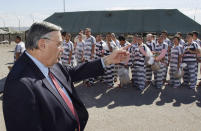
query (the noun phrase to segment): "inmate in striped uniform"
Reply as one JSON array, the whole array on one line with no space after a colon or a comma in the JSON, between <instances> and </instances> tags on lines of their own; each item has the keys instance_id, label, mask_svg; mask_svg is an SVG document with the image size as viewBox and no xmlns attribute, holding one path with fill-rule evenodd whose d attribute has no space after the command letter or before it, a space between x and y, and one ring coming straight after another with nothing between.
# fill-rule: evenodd
<instances>
[{"instance_id":1,"label":"inmate in striped uniform","mask_svg":"<svg viewBox=\"0 0 201 131\"><path fill-rule=\"evenodd\" d=\"M128 65L130 67L132 75L132 81L133 83L134 71L134 64L133 66L134 60L134 54L135 50L138 46L138 44L137 43L133 43L130 48L129 51L130 55L130 59Z\"/></svg>"},{"instance_id":2,"label":"inmate in striped uniform","mask_svg":"<svg viewBox=\"0 0 201 131\"><path fill-rule=\"evenodd\" d=\"M91 35L90 37L85 39L84 52L84 58L86 62L92 61L93 60L95 56L94 56L93 57L91 60L92 52L92 46L95 45L96 41L94 37ZM94 78L90 78L87 80L86 81L87 84L89 81L89 84L93 84L94 82ZM94 53L93 56L94 54L95 55Z\"/></svg>"},{"instance_id":3,"label":"inmate in striped uniform","mask_svg":"<svg viewBox=\"0 0 201 131\"><path fill-rule=\"evenodd\" d=\"M162 63L164 64L163 73L163 77L164 75L163 81L167 81L166 80L168 69L168 65L170 58L171 52L171 48L172 48L174 44L171 42L169 38L167 38L164 40L164 44L165 42L168 46L168 52L163 62Z\"/></svg>"},{"instance_id":4,"label":"inmate in striped uniform","mask_svg":"<svg viewBox=\"0 0 201 131\"><path fill-rule=\"evenodd\" d=\"M63 65L68 66L74 66L75 64L75 55L73 43L70 41L63 43L63 48L64 50L61 56L61 61ZM70 57L70 53L71 51L72 53L71 60ZM69 62L69 58L70 60L70 64Z\"/></svg>"},{"instance_id":5,"label":"inmate in striped uniform","mask_svg":"<svg viewBox=\"0 0 201 131\"><path fill-rule=\"evenodd\" d=\"M130 47L129 46L128 50L130 54L130 59L128 63L128 66L131 67L132 67L133 63L133 58L132 53L135 49L136 47L137 49L138 44L136 43L132 43ZM130 44L130 43L129 42L129 44ZM128 44L127 43L127 45L128 45Z\"/></svg>"},{"instance_id":6,"label":"inmate in striped uniform","mask_svg":"<svg viewBox=\"0 0 201 131\"><path fill-rule=\"evenodd\" d=\"M182 39L181 38L179 43L183 48L185 44L185 41Z\"/></svg>"},{"instance_id":7,"label":"inmate in striped uniform","mask_svg":"<svg viewBox=\"0 0 201 131\"><path fill-rule=\"evenodd\" d=\"M76 50L76 57L77 63L79 66L82 62L83 64L84 51L84 47L85 43L82 39L82 41L78 41L77 43Z\"/></svg>"},{"instance_id":8,"label":"inmate in striped uniform","mask_svg":"<svg viewBox=\"0 0 201 131\"><path fill-rule=\"evenodd\" d=\"M165 78L166 70L167 62L166 64L168 57L168 53L166 53L164 57L160 62L161 62L160 67L160 69L159 70L154 72L154 79L156 88L162 88L164 79ZM163 49L167 51L168 50L168 46L167 43L158 43L158 42L155 44L154 51L157 55L160 55Z\"/></svg>"},{"instance_id":9,"label":"inmate in striped uniform","mask_svg":"<svg viewBox=\"0 0 201 131\"><path fill-rule=\"evenodd\" d=\"M96 59L101 58L104 53L103 46L106 46L106 43L102 40L98 42L96 42Z\"/></svg>"},{"instance_id":10,"label":"inmate in striped uniform","mask_svg":"<svg viewBox=\"0 0 201 131\"><path fill-rule=\"evenodd\" d=\"M153 74L151 67L151 65L146 65L146 80L147 82L151 82L152 78L152 74ZM151 42L147 41L146 44L152 52L153 51L154 51L155 44L152 40Z\"/></svg>"},{"instance_id":11,"label":"inmate in striped uniform","mask_svg":"<svg viewBox=\"0 0 201 131\"><path fill-rule=\"evenodd\" d=\"M125 67L125 63L118 63L120 64L116 64L115 67L115 73L117 73L119 68L123 67L124 68ZM125 41L124 45L119 44L118 46L117 44L115 48L120 48L125 47L131 44L127 41ZM128 49L129 53L131 53L132 47L129 47ZM129 59L128 66L132 63L131 62Z\"/></svg>"},{"instance_id":12,"label":"inmate in striped uniform","mask_svg":"<svg viewBox=\"0 0 201 131\"><path fill-rule=\"evenodd\" d=\"M198 44L200 47L201 45L201 40L200 39L197 39L193 41Z\"/></svg>"},{"instance_id":13,"label":"inmate in striped uniform","mask_svg":"<svg viewBox=\"0 0 201 131\"><path fill-rule=\"evenodd\" d=\"M180 45L174 46L173 46L171 50L170 63L170 85L174 87L175 88L179 87L181 84L181 79L179 78L175 78L174 76L176 71L177 72L179 68L178 66L180 65L179 61L180 63L179 58L182 54L183 56L183 49L182 45L178 44Z\"/></svg>"},{"instance_id":14,"label":"inmate in striped uniform","mask_svg":"<svg viewBox=\"0 0 201 131\"><path fill-rule=\"evenodd\" d=\"M198 44L197 45L201 47L201 40L197 38L198 39L194 40L192 41ZM197 57L199 64L201 61L201 54L198 54Z\"/></svg>"},{"instance_id":15,"label":"inmate in striped uniform","mask_svg":"<svg viewBox=\"0 0 201 131\"><path fill-rule=\"evenodd\" d=\"M113 64L106 66L105 72L103 78L104 83L106 83L109 87L113 87L114 83L114 64ZM110 55L112 52L111 53L108 45L107 43L103 45L104 55L105 56ZM113 40L110 42L110 45L112 48L113 51L116 47L116 45Z\"/></svg>"},{"instance_id":16,"label":"inmate in striped uniform","mask_svg":"<svg viewBox=\"0 0 201 131\"><path fill-rule=\"evenodd\" d=\"M198 64L197 61L197 55L188 51L188 50L195 51L199 48L198 47L197 43L193 42L189 44L187 42L184 46L184 50L183 63L186 63L187 65L184 69L184 76L183 78L184 82L184 86L188 86L189 88L194 89L196 85L197 81L198 66L196 65Z\"/></svg>"},{"instance_id":17,"label":"inmate in striped uniform","mask_svg":"<svg viewBox=\"0 0 201 131\"><path fill-rule=\"evenodd\" d=\"M92 53L92 46L95 45L96 41L94 37L93 36L89 36L91 37L85 39L84 53L84 57L86 61L91 61L94 59L91 59Z\"/></svg>"},{"instance_id":18,"label":"inmate in striped uniform","mask_svg":"<svg viewBox=\"0 0 201 131\"><path fill-rule=\"evenodd\" d=\"M104 51L103 47L106 46L106 43L102 40L98 42L96 42L96 54L95 59L99 59L104 56ZM99 76L94 79L102 81L103 80L103 76Z\"/></svg>"},{"instance_id":19,"label":"inmate in striped uniform","mask_svg":"<svg viewBox=\"0 0 201 131\"><path fill-rule=\"evenodd\" d=\"M136 47L135 49L133 53L134 53L133 56L134 57L133 62L134 71L133 76L133 83L134 85L132 86L139 88L141 90L143 90L145 87L145 83L146 79L145 74L146 76L145 61L145 56L141 53L140 48L145 51L145 44L144 46L143 42L141 46L138 45L137 49Z\"/></svg>"},{"instance_id":20,"label":"inmate in striped uniform","mask_svg":"<svg viewBox=\"0 0 201 131\"><path fill-rule=\"evenodd\" d=\"M114 72L116 76L116 73L119 77L119 79L121 80L121 79L118 72L123 68L129 69L127 68L130 67L132 63L131 64L131 59L129 59L128 63L123 62L115 65L115 72ZM125 47L131 44L127 41L125 41L124 45L119 44L118 47L119 48ZM123 86L123 88L127 88L127 86L124 86L122 85L121 81L120 82L120 87L122 87ZM129 53L131 53L132 47L129 47L128 49Z\"/></svg>"}]
</instances>

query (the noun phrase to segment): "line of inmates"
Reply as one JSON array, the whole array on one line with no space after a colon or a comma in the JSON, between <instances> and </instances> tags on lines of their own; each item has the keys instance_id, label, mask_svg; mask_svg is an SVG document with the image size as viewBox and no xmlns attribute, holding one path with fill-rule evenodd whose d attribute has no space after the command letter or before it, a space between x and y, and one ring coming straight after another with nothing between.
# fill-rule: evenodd
<instances>
[{"instance_id":1,"label":"line of inmates","mask_svg":"<svg viewBox=\"0 0 201 131\"><path fill-rule=\"evenodd\" d=\"M151 84L157 88L161 88L167 82L172 87L177 88L181 86L183 87L187 87L191 89L195 89L197 81L198 68L198 64L201 59L200 52L201 41L198 38L198 32L194 31L192 33L188 33L185 40L182 39L182 35L179 31L173 38L172 41L168 38L168 34L165 30L157 37L151 34L147 34L145 43L141 35L133 35L133 39L131 43L127 42L124 36L119 36L117 39L114 33L107 33L104 41L101 34L96 35L96 38L91 35L91 29L87 27L83 33L82 29L76 37L75 36L74 42L70 42L71 36L69 33L64 32L62 33L64 49L61 59L62 64L67 65L74 66L108 55L113 51L125 46L132 44L128 50L130 53L130 61L116 65L111 65L106 67L105 75L97 78L92 78L84 81L85 85L90 87L98 80L105 83L110 87L113 87L115 82L117 81L118 74L118 70L122 68L130 69L132 73L132 79L131 77L132 86L140 90L144 90L148 86ZM149 56L148 51L151 51L154 56L154 61L158 63L160 68L154 71L151 65L146 64L146 60ZM188 65L184 69L183 83L181 85L181 78L176 78L175 74L181 67L182 62ZM166 82L167 78L168 69L170 76L170 80Z\"/></svg>"}]
</instances>

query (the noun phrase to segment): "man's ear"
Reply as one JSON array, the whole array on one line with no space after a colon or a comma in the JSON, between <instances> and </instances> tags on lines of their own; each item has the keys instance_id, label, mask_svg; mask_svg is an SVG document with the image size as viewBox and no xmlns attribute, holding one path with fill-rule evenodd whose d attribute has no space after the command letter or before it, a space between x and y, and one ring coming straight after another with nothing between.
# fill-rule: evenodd
<instances>
[{"instance_id":1,"label":"man's ear","mask_svg":"<svg viewBox=\"0 0 201 131\"><path fill-rule=\"evenodd\" d=\"M45 42L47 42L43 39L40 39L37 44L38 44L38 49L41 50L45 49L45 45L46 47Z\"/></svg>"}]
</instances>

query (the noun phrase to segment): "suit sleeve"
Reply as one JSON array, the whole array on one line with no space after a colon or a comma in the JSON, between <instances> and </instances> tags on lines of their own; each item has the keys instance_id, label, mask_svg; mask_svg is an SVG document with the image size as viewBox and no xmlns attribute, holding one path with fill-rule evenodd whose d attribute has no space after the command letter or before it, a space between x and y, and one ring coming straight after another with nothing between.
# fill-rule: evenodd
<instances>
[{"instance_id":1,"label":"suit sleeve","mask_svg":"<svg viewBox=\"0 0 201 131\"><path fill-rule=\"evenodd\" d=\"M7 80L5 87L3 99L3 110L7 131L42 131L42 125L41 127L40 117L37 104L36 103L35 97L31 89L27 86L22 81L18 80L11 80L9 81Z\"/></svg>"},{"instance_id":2,"label":"suit sleeve","mask_svg":"<svg viewBox=\"0 0 201 131\"><path fill-rule=\"evenodd\" d=\"M71 78L72 82L79 81L89 78L99 76L104 74L104 70L103 66L101 62L101 59L97 59L99 60L90 61L92 62L87 62L79 66L73 68L67 67L65 67L66 70L69 74Z\"/></svg>"}]
</instances>

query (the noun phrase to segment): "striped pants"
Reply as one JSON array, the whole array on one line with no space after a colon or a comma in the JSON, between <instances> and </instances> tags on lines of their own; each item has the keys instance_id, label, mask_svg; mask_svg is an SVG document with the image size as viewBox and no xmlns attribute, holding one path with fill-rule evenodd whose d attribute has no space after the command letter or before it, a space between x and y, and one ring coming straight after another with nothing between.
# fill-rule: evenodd
<instances>
[{"instance_id":1,"label":"striped pants","mask_svg":"<svg viewBox=\"0 0 201 131\"><path fill-rule=\"evenodd\" d=\"M168 67L166 65L162 64L163 66L162 65L163 71L163 80L166 80L167 76Z\"/></svg>"},{"instance_id":2,"label":"striped pants","mask_svg":"<svg viewBox=\"0 0 201 131\"><path fill-rule=\"evenodd\" d=\"M106 70L104 74L103 79L104 83L108 84L107 85L112 87L114 84L114 65L108 65L110 66L106 66Z\"/></svg>"},{"instance_id":3,"label":"striped pants","mask_svg":"<svg viewBox=\"0 0 201 131\"><path fill-rule=\"evenodd\" d=\"M146 81L150 82L152 79L152 70L150 65L147 65L146 68Z\"/></svg>"},{"instance_id":4,"label":"striped pants","mask_svg":"<svg viewBox=\"0 0 201 131\"><path fill-rule=\"evenodd\" d=\"M135 86L142 90L145 88L146 75L145 77L146 73L146 70L144 66L142 67L137 66L139 67L134 67L133 76L133 83L134 85L132 86Z\"/></svg>"},{"instance_id":5,"label":"striped pants","mask_svg":"<svg viewBox=\"0 0 201 131\"><path fill-rule=\"evenodd\" d=\"M177 70L177 66L171 66L169 72L170 70L170 85L174 87L179 87L181 84L181 79L180 78L176 78L174 77L175 73L178 69Z\"/></svg>"},{"instance_id":6,"label":"striped pants","mask_svg":"<svg viewBox=\"0 0 201 131\"><path fill-rule=\"evenodd\" d=\"M89 83L90 84L93 85L95 81L95 78L89 78L89 79L84 80L85 83ZM85 64L86 62L94 61L90 59L85 60ZM84 63L84 62L83 63Z\"/></svg>"},{"instance_id":7,"label":"striped pants","mask_svg":"<svg viewBox=\"0 0 201 131\"><path fill-rule=\"evenodd\" d=\"M160 69L156 71L154 71L154 79L156 88L162 88L163 84L164 76L164 65L162 64L160 64Z\"/></svg>"},{"instance_id":8,"label":"striped pants","mask_svg":"<svg viewBox=\"0 0 201 131\"><path fill-rule=\"evenodd\" d=\"M183 78L185 86L186 85L193 89L196 87L197 81L198 66L198 63L196 62L186 62L187 65L184 69L184 77Z\"/></svg>"},{"instance_id":9,"label":"striped pants","mask_svg":"<svg viewBox=\"0 0 201 131\"><path fill-rule=\"evenodd\" d=\"M133 64L132 66L130 66L132 77L131 79L133 80L134 76L134 72L135 72Z\"/></svg>"},{"instance_id":10,"label":"striped pants","mask_svg":"<svg viewBox=\"0 0 201 131\"><path fill-rule=\"evenodd\" d=\"M133 56L130 56L130 60L129 59L128 66L129 66L131 71L132 77L131 79L133 80L134 72L133 60L131 58Z\"/></svg>"}]
</instances>

